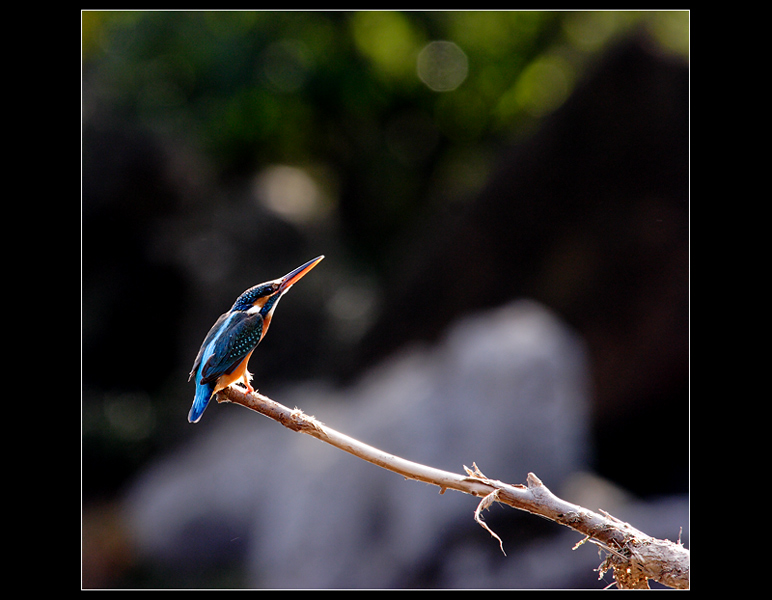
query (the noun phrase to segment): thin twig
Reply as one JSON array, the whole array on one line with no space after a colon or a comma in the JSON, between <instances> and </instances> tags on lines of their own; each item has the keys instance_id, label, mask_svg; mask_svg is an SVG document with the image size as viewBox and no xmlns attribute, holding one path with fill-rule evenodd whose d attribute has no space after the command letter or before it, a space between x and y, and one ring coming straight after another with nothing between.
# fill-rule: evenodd
<instances>
[{"instance_id":1,"label":"thin twig","mask_svg":"<svg viewBox=\"0 0 772 600\"><path fill-rule=\"evenodd\" d=\"M620 588L648 587L647 581L651 579L669 587L684 589L689 588L689 551L679 543L653 538L606 513L600 514L557 498L532 472L527 475L527 485L505 483L488 478L474 464L472 469L465 468L466 476L433 468L398 457L368 445L328 427L314 417L304 414L300 409L290 409L259 393L247 393L233 385L218 394L217 401L240 404L274 420L294 431L307 434L371 463L410 479L436 485L442 494L448 488L482 498L475 512L475 519L498 540L503 553L503 542L480 518L481 511L490 506L494 501L541 516L572 529L586 536L575 548L588 539L608 553L598 570L602 573L613 570L615 579Z\"/></svg>"}]
</instances>

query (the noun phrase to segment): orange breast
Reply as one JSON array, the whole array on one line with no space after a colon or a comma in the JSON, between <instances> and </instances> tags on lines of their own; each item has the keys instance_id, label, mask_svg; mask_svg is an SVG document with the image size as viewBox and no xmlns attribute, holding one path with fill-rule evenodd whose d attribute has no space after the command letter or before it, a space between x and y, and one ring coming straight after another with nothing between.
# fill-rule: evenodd
<instances>
[{"instance_id":1,"label":"orange breast","mask_svg":"<svg viewBox=\"0 0 772 600\"><path fill-rule=\"evenodd\" d=\"M251 350L241 363L237 365L233 372L229 374L223 374L217 381L212 395L243 379L248 384L247 370L247 366L252 353Z\"/></svg>"}]
</instances>

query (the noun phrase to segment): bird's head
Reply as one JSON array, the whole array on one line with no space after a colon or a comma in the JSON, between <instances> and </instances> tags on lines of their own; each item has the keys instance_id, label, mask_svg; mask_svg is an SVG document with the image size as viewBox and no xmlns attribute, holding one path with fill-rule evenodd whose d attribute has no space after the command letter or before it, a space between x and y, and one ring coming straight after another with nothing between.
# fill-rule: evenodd
<instances>
[{"instance_id":1,"label":"bird's head","mask_svg":"<svg viewBox=\"0 0 772 600\"><path fill-rule=\"evenodd\" d=\"M273 312L280 298L298 281L325 257L322 255L300 266L281 278L256 285L242 293L237 299L230 311L258 312L262 315L266 325L270 320Z\"/></svg>"}]
</instances>

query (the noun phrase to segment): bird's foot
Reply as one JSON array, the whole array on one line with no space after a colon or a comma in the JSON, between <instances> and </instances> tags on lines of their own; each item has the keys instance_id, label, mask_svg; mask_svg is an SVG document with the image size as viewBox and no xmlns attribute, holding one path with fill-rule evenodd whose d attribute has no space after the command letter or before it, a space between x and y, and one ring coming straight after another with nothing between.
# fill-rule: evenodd
<instances>
[{"instance_id":1,"label":"bird's foot","mask_svg":"<svg viewBox=\"0 0 772 600\"><path fill-rule=\"evenodd\" d=\"M255 393L255 389L253 388L249 382L242 381L241 383L240 381L241 386L245 388L248 393Z\"/></svg>"}]
</instances>

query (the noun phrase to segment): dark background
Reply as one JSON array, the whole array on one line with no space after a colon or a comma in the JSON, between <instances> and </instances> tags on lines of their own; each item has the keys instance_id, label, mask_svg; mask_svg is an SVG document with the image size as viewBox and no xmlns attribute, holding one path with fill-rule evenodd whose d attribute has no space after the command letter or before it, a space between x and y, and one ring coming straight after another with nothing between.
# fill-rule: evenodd
<instances>
[{"instance_id":1,"label":"dark background","mask_svg":"<svg viewBox=\"0 0 772 600\"><path fill-rule=\"evenodd\" d=\"M320 377L342 386L413 340L435 341L455 318L520 298L533 298L553 310L585 339L591 366L595 470L639 497L688 492L689 124L688 13L682 12L333 12L84 12L82 90L82 481L84 549L102 528L126 485L154 458L195 437L216 408L194 427L185 420L194 391L186 376L209 325L250 285L279 276L320 253L328 256L279 307L272 330L249 365L262 390L279 383ZM416 75L417 55L432 40L451 40L464 52L468 74L454 90L435 92ZM114 548L92 569L85 549L83 585L132 587L130 559ZM667 451L630 469L630 449L642 438Z\"/></svg>"}]
</instances>

